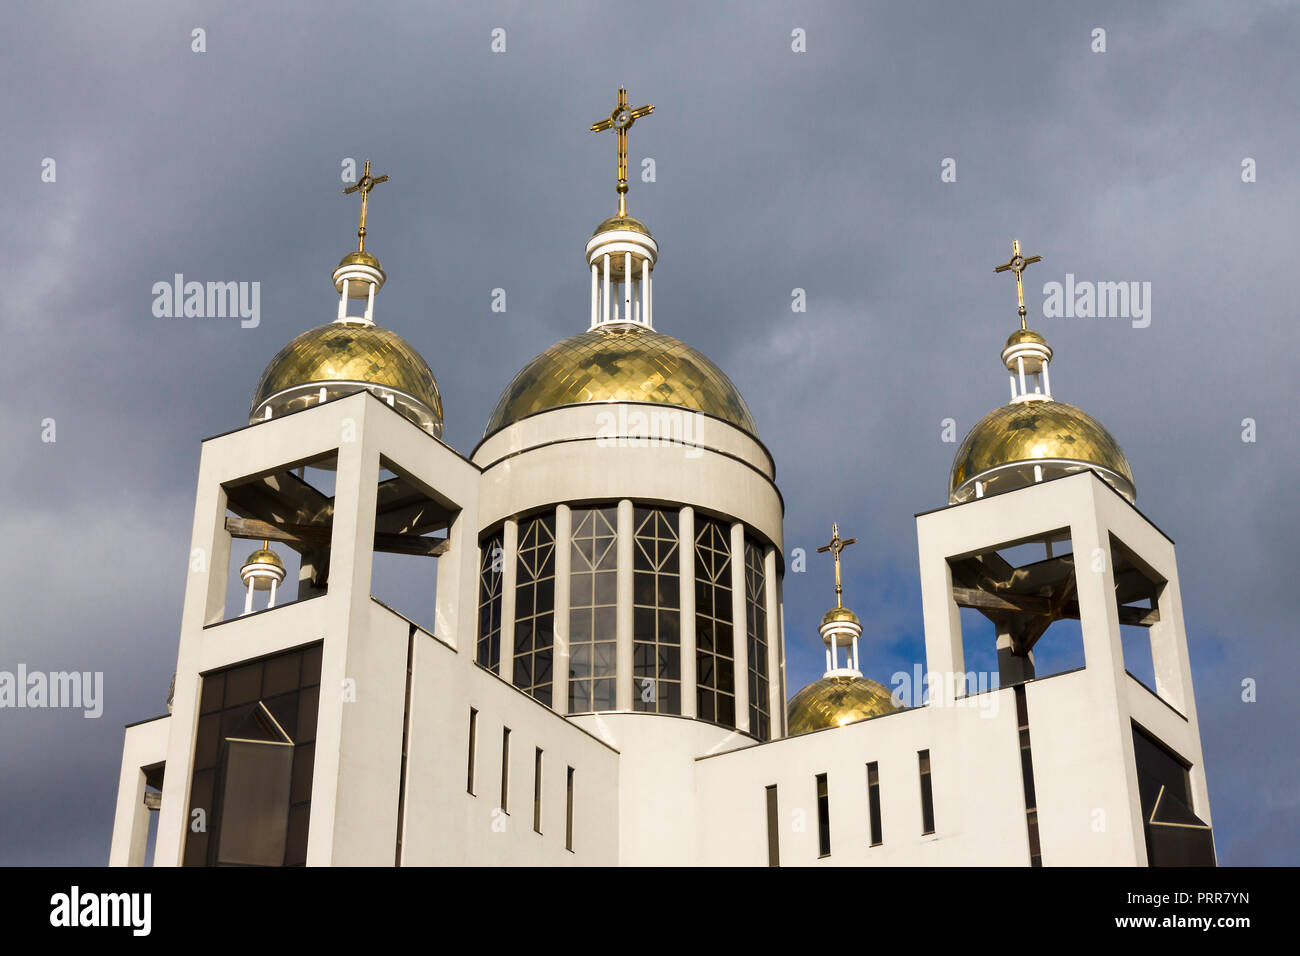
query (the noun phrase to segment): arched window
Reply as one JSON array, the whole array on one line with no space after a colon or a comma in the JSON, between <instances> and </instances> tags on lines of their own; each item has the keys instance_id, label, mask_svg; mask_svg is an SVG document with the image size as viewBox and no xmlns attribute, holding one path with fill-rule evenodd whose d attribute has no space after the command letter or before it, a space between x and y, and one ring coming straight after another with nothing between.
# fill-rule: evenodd
<instances>
[{"instance_id":1,"label":"arched window","mask_svg":"<svg viewBox=\"0 0 1300 956\"><path fill-rule=\"evenodd\" d=\"M680 559L677 510L637 506L634 510L633 651L633 707L635 711L681 714L680 581L679 577Z\"/></svg>"},{"instance_id":2,"label":"arched window","mask_svg":"<svg viewBox=\"0 0 1300 956\"><path fill-rule=\"evenodd\" d=\"M476 653L476 661L481 666L495 671L499 668L502 613L502 583L504 559L502 548L502 532L498 530L480 540L479 624Z\"/></svg>"},{"instance_id":3,"label":"arched window","mask_svg":"<svg viewBox=\"0 0 1300 956\"><path fill-rule=\"evenodd\" d=\"M614 710L616 706L617 507L573 508L572 514L569 631L569 713Z\"/></svg>"},{"instance_id":4,"label":"arched window","mask_svg":"<svg viewBox=\"0 0 1300 956\"><path fill-rule=\"evenodd\" d=\"M552 676L554 621L555 518L552 512L520 521L518 535L513 681L515 685L548 706L552 704Z\"/></svg>"},{"instance_id":5,"label":"arched window","mask_svg":"<svg viewBox=\"0 0 1300 956\"><path fill-rule=\"evenodd\" d=\"M744 540L745 556L746 637L747 643L749 712L751 733L760 740L770 739L768 657L765 567L765 548L747 535Z\"/></svg>"},{"instance_id":6,"label":"arched window","mask_svg":"<svg viewBox=\"0 0 1300 956\"><path fill-rule=\"evenodd\" d=\"M695 550L697 697L697 717L727 726L735 726L735 690L730 533L729 527L716 519L700 516L697 520Z\"/></svg>"}]
</instances>

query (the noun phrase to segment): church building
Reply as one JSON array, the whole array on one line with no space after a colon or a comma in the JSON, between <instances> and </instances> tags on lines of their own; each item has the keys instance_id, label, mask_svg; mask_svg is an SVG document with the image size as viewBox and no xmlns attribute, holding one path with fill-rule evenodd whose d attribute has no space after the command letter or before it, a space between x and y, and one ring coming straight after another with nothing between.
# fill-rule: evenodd
<instances>
[{"instance_id":1,"label":"church building","mask_svg":"<svg viewBox=\"0 0 1300 956\"><path fill-rule=\"evenodd\" d=\"M825 643L825 676L792 694L786 683L783 506L774 463L745 400L720 367L655 323L654 278L659 248L647 225L627 213L627 131L654 107L631 108L622 89L615 110L591 129L617 134L618 208L585 242L590 291L588 324L534 358L506 384L476 447L466 454L443 443L444 401L429 365L402 337L379 324L386 273L366 242L369 194L387 179L364 167L357 246L333 270L337 317L296 337L271 359L253 393L247 424L202 443L174 686L167 714L127 726L110 856L111 865L1016 865L1169 865L1214 863L1207 788L1173 543L1136 508L1136 482L1119 444L1094 417L1054 397L1048 371L1054 351L1027 323L1021 272L1036 260L1012 245L1021 319L1001 352L1011 397L975 425L955 454L947 502L916 516L924 630L923 690L907 696L868 677L871 656L840 574L847 540L834 525L819 572L834 577L834 603L820 621L789 621L791 640ZM429 621L376 594L375 576L395 563L412 569L432 608ZM1034 656L1064 632L1082 644L1081 666L1040 674ZM1150 653L1146 683L1125 667L1133 633ZM997 670L991 687L966 664L977 647Z\"/></svg>"}]
</instances>

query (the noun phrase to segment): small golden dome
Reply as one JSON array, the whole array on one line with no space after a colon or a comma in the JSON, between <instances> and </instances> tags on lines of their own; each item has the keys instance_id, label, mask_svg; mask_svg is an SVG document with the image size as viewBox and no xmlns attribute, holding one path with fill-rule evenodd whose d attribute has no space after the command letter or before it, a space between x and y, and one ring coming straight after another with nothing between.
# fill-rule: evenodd
<instances>
[{"instance_id":1,"label":"small golden dome","mask_svg":"<svg viewBox=\"0 0 1300 956\"><path fill-rule=\"evenodd\" d=\"M419 353L396 333L378 326L359 322L333 322L304 332L285 346L269 363L258 385L250 407L250 423L261 421L268 406L276 417L318 403L320 387L325 387L327 400L367 387L385 402L392 396L392 406L433 436L440 436L443 420L440 393L431 370Z\"/></svg>"},{"instance_id":2,"label":"small golden dome","mask_svg":"<svg viewBox=\"0 0 1300 956\"><path fill-rule=\"evenodd\" d=\"M256 564L269 564L283 571L284 567L282 560L275 551L266 548L262 548L251 553L245 562L243 568Z\"/></svg>"},{"instance_id":3,"label":"small golden dome","mask_svg":"<svg viewBox=\"0 0 1300 956\"><path fill-rule=\"evenodd\" d=\"M834 622L845 622L854 624L860 626L860 621L854 612L846 607L837 607L829 610L823 618L821 624L823 627Z\"/></svg>"},{"instance_id":4,"label":"small golden dome","mask_svg":"<svg viewBox=\"0 0 1300 956\"><path fill-rule=\"evenodd\" d=\"M1015 345L1030 343L1041 345L1047 345L1045 338L1035 330L1026 328L1017 330L1008 337L1004 350Z\"/></svg>"},{"instance_id":5,"label":"small golden dome","mask_svg":"<svg viewBox=\"0 0 1300 956\"><path fill-rule=\"evenodd\" d=\"M788 730L791 736L829 727L841 726L903 709L893 701L889 690L877 682L864 677L822 677L805 687L787 703Z\"/></svg>"},{"instance_id":6,"label":"small golden dome","mask_svg":"<svg viewBox=\"0 0 1300 956\"><path fill-rule=\"evenodd\" d=\"M264 568L259 568L260 573L253 579L254 590L264 591L270 589L272 577L278 582L283 580L285 573L284 565L280 557L273 551L263 547L251 553L241 568L241 579L247 582L250 570L256 565L268 565L277 570L268 574Z\"/></svg>"},{"instance_id":7,"label":"small golden dome","mask_svg":"<svg viewBox=\"0 0 1300 956\"><path fill-rule=\"evenodd\" d=\"M592 235L595 236L607 231L630 231L650 236L651 234L647 226L639 220L633 217L624 215L611 217L603 221L594 231Z\"/></svg>"},{"instance_id":8,"label":"small golden dome","mask_svg":"<svg viewBox=\"0 0 1300 956\"><path fill-rule=\"evenodd\" d=\"M1095 419L1073 405L1048 399L1013 403L994 409L972 428L957 451L950 475L950 502L956 503L974 498L974 482L981 479L990 491L1003 491L1033 483L1032 466L1040 465L1045 479L1092 468L1131 502L1135 499L1135 488L1129 463L1115 438Z\"/></svg>"},{"instance_id":9,"label":"small golden dome","mask_svg":"<svg viewBox=\"0 0 1300 956\"><path fill-rule=\"evenodd\" d=\"M676 339L645 327L599 327L563 340L529 362L504 390L488 420L485 436L528 415L560 406L596 402L648 402L679 406L712 415L756 436L757 430L750 411L741 394L722 371L704 355Z\"/></svg>"},{"instance_id":10,"label":"small golden dome","mask_svg":"<svg viewBox=\"0 0 1300 956\"><path fill-rule=\"evenodd\" d=\"M367 252L359 250L354 250L346 255L340 260L339 268L351 265L362 265L382 271L378 258Z\"/></svg>"}]
</instances>

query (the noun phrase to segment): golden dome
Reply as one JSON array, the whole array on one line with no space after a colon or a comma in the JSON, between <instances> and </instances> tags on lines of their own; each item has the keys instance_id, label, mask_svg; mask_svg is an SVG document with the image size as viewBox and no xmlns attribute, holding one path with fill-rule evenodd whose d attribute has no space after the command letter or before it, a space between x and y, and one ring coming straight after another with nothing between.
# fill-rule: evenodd
<instances>
[{"instance_id":1,"label":"golden dome","mask_svg":"<svg viewBox=\"0 0 1300 956\"><path fill-rule=\"evenodd\" d=\"M1004 350L1018 344L1031 343L1041 345L1047 345L1045 338L1038 332L1032 329L1017 329L1008 338Z\"/></svg>"},{"instance_id":2,"label":"golden dome","mask_svg":"<svg viewBox=\"0 0 1300 956\"><path fill-rule=\"evenodd\" d=\"M794 735L829 727L841 726L902 709L893 701L889 690L877 682L864 677L841 677L824 677L804 687L788 702L787 709L789 735Z\"/></svg>"},{"instance_id":3,"label":"golden dome","mask_svg":"<svg viewBox=\"0 0 1300 956\"><path fill-rule=\"evenodd\" d=\"M592 235L594 236L604 232L619 230L636 232L647 236L651 235L647 226L639 220L633 217L625 215L621 216L616 215L605 220L597 226Z\"/></svg>"},{"instance_id":4,"label":"golden dome","mask_svg":"<svg viewBox=\"0 0 1300 956\"><path fill-rule=\"evenodd\" d=\"M1003 491L1033 483L1033 465L1041 465L1044 479L1092 468L1131 502L1136 497L1131 467L1117 442L1098 421L1074 406L1053 400L1033 400L1005 405L993 410L971 429L956 454L950 477L950 502L957 503L974 497L974 480L979 479L992 491Z\"/></svg>"},{"instance_id":5,"label":"golden dome","mask_svg":"<svg viewBox=\"0 0 1300 956\"><path fill-rule=\"evenodd\" d=\"M644 327L600 327L563 340L529 362L505 389L490 416L485 433L490 434L527 415L561 406L593 402L650 402L683 407L718 417L756 436L757 430L746 402L725 374L707 357L677 339Z\"/></svg>"},{"instance_id":6,"label":"golden dome","mask_svg":"<svg viewBox=\"0 0 1300 956\"><path fill-rule=\"evenodd\" d=\"M391 394L393 406L435 438L441 433L443 420L440 394L431 370L419 353L396 333L382 327L358 322L333 322L304 332L285 346L271 361L261 377L250 407L250 423L261 421L268 406L276 417L318 403L320 388L325 386L327 400L368 387L385 402Z\"/></svg>"},{"instance_id":7,"label":"golden dome","mask_svg":"<svg viewBox=\"0 0 1300 956\"><path fill-rule=\"evenodd\" d=\"M860 625L860 622L856 614L846 607L837 607L829 610L823 618L821 624L823 627L834 622L845 622Z\"/></svg>"},{"instance_id":8,"label":"golden dome","mask_svg":"<svg viewBox=\"0 0 1300 956\"><path fill-rule=\"evenodd\" d=\"M275 576L277 582L282 581L285 573L283 561L275 552L266 548L262 548L251 553L241 568L241 579L248 581L248 573L254 565L268 565L279 571ZM270 590L271 580L267 575L264 569L261 573L254 579L254 590Z\"/></svg>"},{"instance_id":9,"label":"golden dome","mask_svg":"<svg viewBox=\"0 0 1300 956\"><path fill-rule=\"evenodd\" d=\"M277 553L269 549L263 548L252 552L244 563L243 567L247 567L254 564L269 564L283 571L284 567L282 560Z\"/></svg>"},{"instance_id":10,"label":"golden dome","mask_svg":"<svg viewBox=\"0 0 1300 956\"><path fill-rule=\"evenodd\" d=\"M379 261L376 257L369 253L361 250L356 250L347 254L340 260L339 268L351 265L361 265L376 269L382 272Z\"/></svg>"}]
</instances>

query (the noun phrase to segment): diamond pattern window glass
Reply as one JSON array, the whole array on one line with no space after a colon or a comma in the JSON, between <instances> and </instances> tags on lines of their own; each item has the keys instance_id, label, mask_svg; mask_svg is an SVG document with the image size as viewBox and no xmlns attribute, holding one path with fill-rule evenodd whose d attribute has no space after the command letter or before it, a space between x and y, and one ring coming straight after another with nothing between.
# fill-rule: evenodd
<instances>
[{"instance_id":1,"label":"diamond pattern window glass","mask_svg":"<svg viewBox=\"0 0 1300 956\"><path fill-rule=\"evenodd\" d=\"M746 623L750 730L760 741L770 739L768 656L766 608L765 548L747 535L744 542L745 558Z\"/></svg>"},{"instance_id":2,"label":"diamond pattern window glass","mask_svg":"<svg viewBox=\"0 0 1300 956\"><path fill-rule=\"evenodd\" d=\"M735 727L735 689L731 574L730 527L716 519L700 516L697 520L695 548L696 639L697 683L697 717L727 726Z\"/></svg>"},{"instance_id":3,"label":"diamond pattern window glass","mask_svg":"<svg viewBox=\"0 0 1300 956\"><path fill-rule=\"evenodd\" d=\"M479 624L476 654L476 660L478 664L494 671L499 667L500 659L503 563L502 532L498 531L481 539L479 606Z\"/></svg>"},{"instance_id":4,"label":"diamond pattern window glass","mask_svg":"<svg viewBox=\"0 0 1300 956\"><path fill-rule=\"evenodd\" d=\"M554 611L555 521L553 512L520 521L518 535L513 684L549 706L552 701L552 678Z\"/></svg>"},{"instance_id":5,"label":"diamond pattern window glass","mask_svg":"<svg viewBox=\"0 0 1300 956\"><path fill-rule=\"evenodd\" d=\"M633 617L633 707L636 711L681 714L679 553L678 512L674 510L638 506L634 508Z\"/></svg>"},{"instance_id":6,"label":"diamond pattern window glass","mask_svg":"<svg viewBox=\"0 0 1300 956\"><path fill-rule=\"evenodd\" d=\"M616 697L617 507L573 508L572 515L569 631L569 713L611 710L616 708Z\"/></svg>"}]
</instances>

